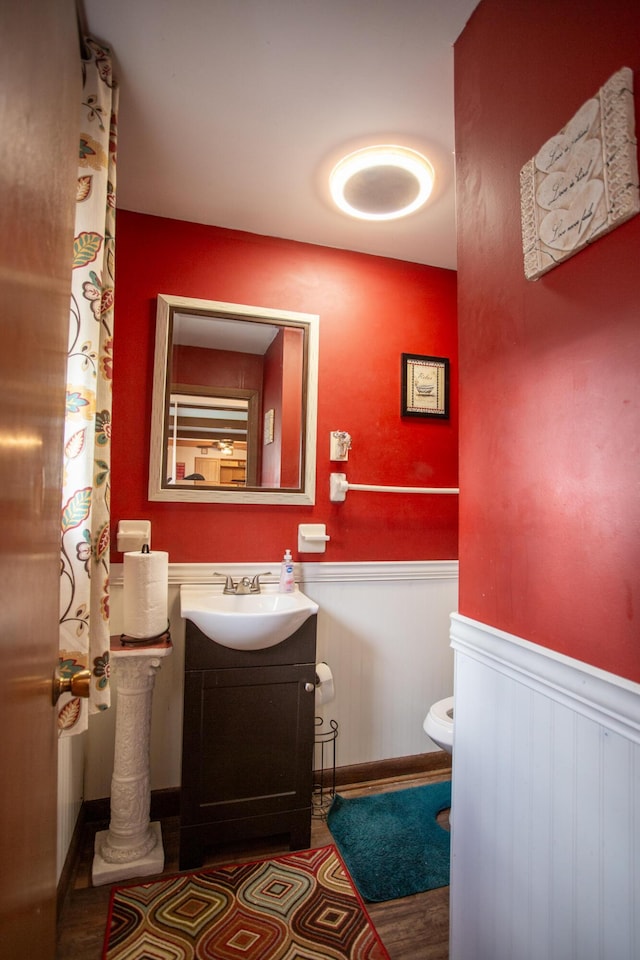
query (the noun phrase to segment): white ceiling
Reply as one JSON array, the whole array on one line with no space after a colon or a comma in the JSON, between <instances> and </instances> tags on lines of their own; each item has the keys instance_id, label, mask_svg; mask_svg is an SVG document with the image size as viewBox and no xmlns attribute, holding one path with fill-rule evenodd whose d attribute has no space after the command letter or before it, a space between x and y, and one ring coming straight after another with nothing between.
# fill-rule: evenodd
<instances>
[{"instance_id":1,"label":"white ceiling","mask_svg":"<svg viewBox=\"0 0 640 960\"><path fill-rule=\"evenodd\" d=\"M88 32L112 48L120 92L117 198L122 209L375 254L447 268L456 266L454 185L453 44L479 0L82 0ZM349 218L334 209L325 184L331 167L345 152L376 142L401 143L426 153L436 169L436 184L426 208L399 221L370 223Z\"/></svg>"},{"instance_id":2,"label":"white ceiling","mask_svg":"<svg viewBox=\"0 0 640 960\"><path fill-rule=\"evenodd\" d=\"M211 317L180 312L175 312L173 316L172 339L173 345L184 344L191 346L245 353L263 356L278 333L278 327L264 322L254 323L243 317L241 321L216 317L214 324Z\"/></svg>"}]
</instances>

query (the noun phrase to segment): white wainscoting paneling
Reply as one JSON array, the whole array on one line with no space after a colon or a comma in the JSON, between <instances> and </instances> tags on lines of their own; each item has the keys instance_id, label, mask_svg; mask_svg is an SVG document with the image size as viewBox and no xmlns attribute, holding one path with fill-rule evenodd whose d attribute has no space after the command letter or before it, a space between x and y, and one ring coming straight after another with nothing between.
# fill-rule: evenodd
<instances>
[{"instance_id":1,"label":"white wainscoting paneling","mask_svg":"<svg viewBox=\"0 0 640 960\"><path fill-rule=\"evenodd\" d=\"M453 692L453 657L447 641L450 614L457 609L457 564L338 564L341 579L328 579L318 565L305 565L303 590L319 604L318 629L318 660L326 660L335 676L336 700L318 709L318 715L338 721L337 764L343 766L424 753L437 749L423 731L423 722L431 704Z\"/></svg>"},{"instance_id":2,"label":"white wainscoting paneling","mask_svg":"<svg viewBox=\"0 0 640 960\"><path fill-rule=\"evenodd\" d=\"M424 561L388 563L296 563L296 576L302 590L319 604L317 659L328 662L335 677L336 699L318 710L319 715L338 720L337 763L341 766L425 753L437 748L423 732L422 723L431 703L451 694L453 687L453 654L449 645L449 616L457 607L458 561ZM153 702L151 742L151 788L156 789L179 786L180 778L184 646L184 623L179 616L179 587L182 582L213 582L215 572L251 575L272 569L276 580L280 562L254 564L169 564L170 621L174 650L157 679ZM113 708L90 719L85 795L88 800L110 796L117 689L112 697ZM111 565L111 598L112 632L120 631L122 619L122 565Z\"/></svg>"},{"instance_id":3,"label":"white wainscoting paneling","mask_svg":"<svg viewBox=\"0 0 640 960\"><path fill-rule=\"evenodd\" d=\"M84 763L87 738L85 732L71 737L61 738L58 742L57 818L57 881L60 878L82 804L83 794Z\"/></svg>"},{"instance_id":4,"label":"white wainscoting paneling","mask_svg":"<svg viewBox=\"0 0 640 960\"><path fill-rule=\"evenodd\" d=\"M450 960L635 960L640 954L640 731L640 686L454 613L450 634L455 654L455 700Z\"/></svg>"}]
</instances>

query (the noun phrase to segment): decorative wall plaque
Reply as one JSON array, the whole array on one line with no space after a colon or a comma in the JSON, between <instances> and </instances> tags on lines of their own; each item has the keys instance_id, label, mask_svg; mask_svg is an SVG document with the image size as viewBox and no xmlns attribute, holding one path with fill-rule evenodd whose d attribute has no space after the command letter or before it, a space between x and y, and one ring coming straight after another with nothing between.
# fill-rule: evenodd
<instances>
[{"instance_id":1,"label":"decorative wall plaque","mask_svg":"<svg viewBox=\"0 0 640 960\"><path fill-rule=\"evenodd\" d=\"M525 277L531 280L536 279L595 240L640 212L640 200L635 130L632 69L624 67L610 78L592 99L587 101L559 133L548 140L533 158L524 165L520 174L521 214Z\"/></svg>"}]
</instances>

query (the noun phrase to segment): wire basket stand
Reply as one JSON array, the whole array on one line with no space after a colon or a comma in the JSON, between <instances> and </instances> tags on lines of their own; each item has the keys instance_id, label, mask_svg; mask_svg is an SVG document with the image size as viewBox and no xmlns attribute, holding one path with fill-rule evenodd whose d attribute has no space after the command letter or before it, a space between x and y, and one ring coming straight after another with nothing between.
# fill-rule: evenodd
<instances>
[{"instance_id":1,"label":"wire basket stand","mask_svg":"<svg viewBox=\"0 0 640 960\"><path fill-rule=\"evenodd\" d=\"M312 804L312 817L320 819L325 819L336 792L336 741L338 734L338 722L332 719L326 722L320 717L315 717L314 762Z\"/></svg>"}]
</instances>

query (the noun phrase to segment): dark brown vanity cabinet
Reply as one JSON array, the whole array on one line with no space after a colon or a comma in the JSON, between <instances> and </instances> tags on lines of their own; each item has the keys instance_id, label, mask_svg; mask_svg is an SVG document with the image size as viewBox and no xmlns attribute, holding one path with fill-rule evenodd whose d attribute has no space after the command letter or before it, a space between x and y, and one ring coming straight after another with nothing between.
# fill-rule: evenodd
<instances>
[{"instance_id":1,"label":"dark brown vanity cabinet","mask_svg":"<svg viewBox=\"0 0 640 960\"><path fill-rule=\"evenodd\" d=\"M189 869L202 865L205 846L230 841L289 833L291 850L310 846L315 698L316 615L311 617L290 637L272 648L254 651L238 651L221 646L205 636L190 620L186 623L186 637L179 869Z\"/></svg>"}]
</instances>

